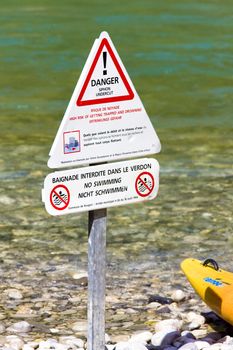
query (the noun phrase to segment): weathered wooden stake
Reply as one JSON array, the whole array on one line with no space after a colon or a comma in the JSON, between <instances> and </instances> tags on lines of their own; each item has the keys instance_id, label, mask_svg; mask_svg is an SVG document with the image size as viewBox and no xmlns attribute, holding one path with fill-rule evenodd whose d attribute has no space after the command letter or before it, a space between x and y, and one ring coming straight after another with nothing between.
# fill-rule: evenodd
<instances>
[{"instance_id":1,"label":"weathered wooden stake","mask_svg":"<svg viewBox=\"0 0 233 350\"><path fill-rule=\"evenodd\" d=\"M88 331L87 340L88 350L105 350L105 301L106 257L106 229L107 209L101 209L99 210L89 211L89 226L88 233L89 231L88 244Z\"/></svg>"}]
</instances>

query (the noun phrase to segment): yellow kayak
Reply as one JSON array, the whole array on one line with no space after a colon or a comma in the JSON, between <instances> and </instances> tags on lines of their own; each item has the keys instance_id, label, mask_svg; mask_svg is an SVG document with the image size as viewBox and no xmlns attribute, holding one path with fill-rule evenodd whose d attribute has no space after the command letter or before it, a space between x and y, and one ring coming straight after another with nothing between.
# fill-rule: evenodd
<instances>
[{"instance_id":1,"label":"yellow kayak","mask_svg":"<svg viewBox=\"0 0 233 350\"><path fill-rule=\"evenodd\" d=\"M207 259L203 262L192 258L188 258L181 263L181 267L184 273L192 286L197 293L206 304L217 314L226 321L233 325L233 273L220 269L217 264L215 260L211 259Z\"/></svg>"}]
</instances>

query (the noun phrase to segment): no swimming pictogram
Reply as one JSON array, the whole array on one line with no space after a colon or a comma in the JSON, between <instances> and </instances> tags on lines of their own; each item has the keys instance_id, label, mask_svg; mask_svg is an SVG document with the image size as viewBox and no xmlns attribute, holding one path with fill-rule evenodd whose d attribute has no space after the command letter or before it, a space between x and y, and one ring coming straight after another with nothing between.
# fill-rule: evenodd
<instances>
[{"instance_id":1,"label":"no swimming pictogram","mask_svg":"<svg viewBox=\"0 0 233 350\"><path fill-rule=\"evenodd\" d=\"M138 195L142 197L146 197L149 196L152 192L154 188L154 178L152 174L148 172L141 172L143 173L139 174L136 180L135 184L135 188Z\"/></svg>"},{"instance_id":2,"label":"no swimming pictogram","mask_svg":"<svg viewBox=\"0 0 233 350\"><path fill-rule=\"evenodd\" d=\"M69 205L70 199L70 193L67 187L63 185L57 185L57 186L53 188L50 194L50 202L54 209L55 208L57 210L64 210Z\"/></svg>"}]
</instances>

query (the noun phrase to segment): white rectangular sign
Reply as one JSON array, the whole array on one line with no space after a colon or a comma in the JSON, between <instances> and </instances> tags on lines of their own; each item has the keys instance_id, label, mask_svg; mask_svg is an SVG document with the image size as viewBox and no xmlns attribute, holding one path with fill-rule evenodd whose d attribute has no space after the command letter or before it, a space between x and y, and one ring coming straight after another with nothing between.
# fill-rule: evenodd
<instances>
[{"instance_id":1,"label":"white rectangular sign","mask_svg":"<svg viewBox=\"0 0 233 350\"><path fill-rule=\"evenodd\" d=\"M48 213L54 216L93 210L138 202L146 200L150 200L155 198L158 192L159 184L159 163L154 159L148 158L127 161L80 168L76 169L53 172L46 177L44 183L44 187L42 190L42 199L45 204L46 209Z\"/></svg>"}]
</instances>

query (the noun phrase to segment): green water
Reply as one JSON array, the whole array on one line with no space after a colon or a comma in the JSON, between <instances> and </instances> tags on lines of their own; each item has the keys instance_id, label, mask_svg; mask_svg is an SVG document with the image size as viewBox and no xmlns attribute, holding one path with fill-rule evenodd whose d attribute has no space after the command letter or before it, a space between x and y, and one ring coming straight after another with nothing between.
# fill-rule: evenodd
<instances>
[{"instance_id":1,"label":"green water","mask_svg":"<svg viewBox=\"0 0 233 350\"><path fill-rule=\"evenodd\" d=\"M15 279L15 270L20 263L27 272L33 266L39 271L42 265L65 266L69 269L85 268L87 257L87 213L54 218L47 215L41 201L41 188L45 177L50 171L47 167L48 153L72 92L94 40L102 30L108 31L142 100L162 143L162 152L156 156L161 166L161 181L158 200L141 204L113 208L108 211L108 232L107 236L108 272L114 271L115 279L120 279L122 269L130 275L136 269L145 280L147 271L169 278L169 271L179 271L179 263L185 257L192 256L202 259L208 257L216 258L224 267L233 269L232 262L233 245L232 230L232 194L233 128L232 113L233 89L232 0L212 1L177 0L157 1L148 0L127 2L123 1L32 1L2 0L0 15L1 28L0 37L0 87L1 97L0 112L1 126L0 130L1 168L0 210L1 220L0 243L3 274Z\"/></svg>"}]
</instances>

